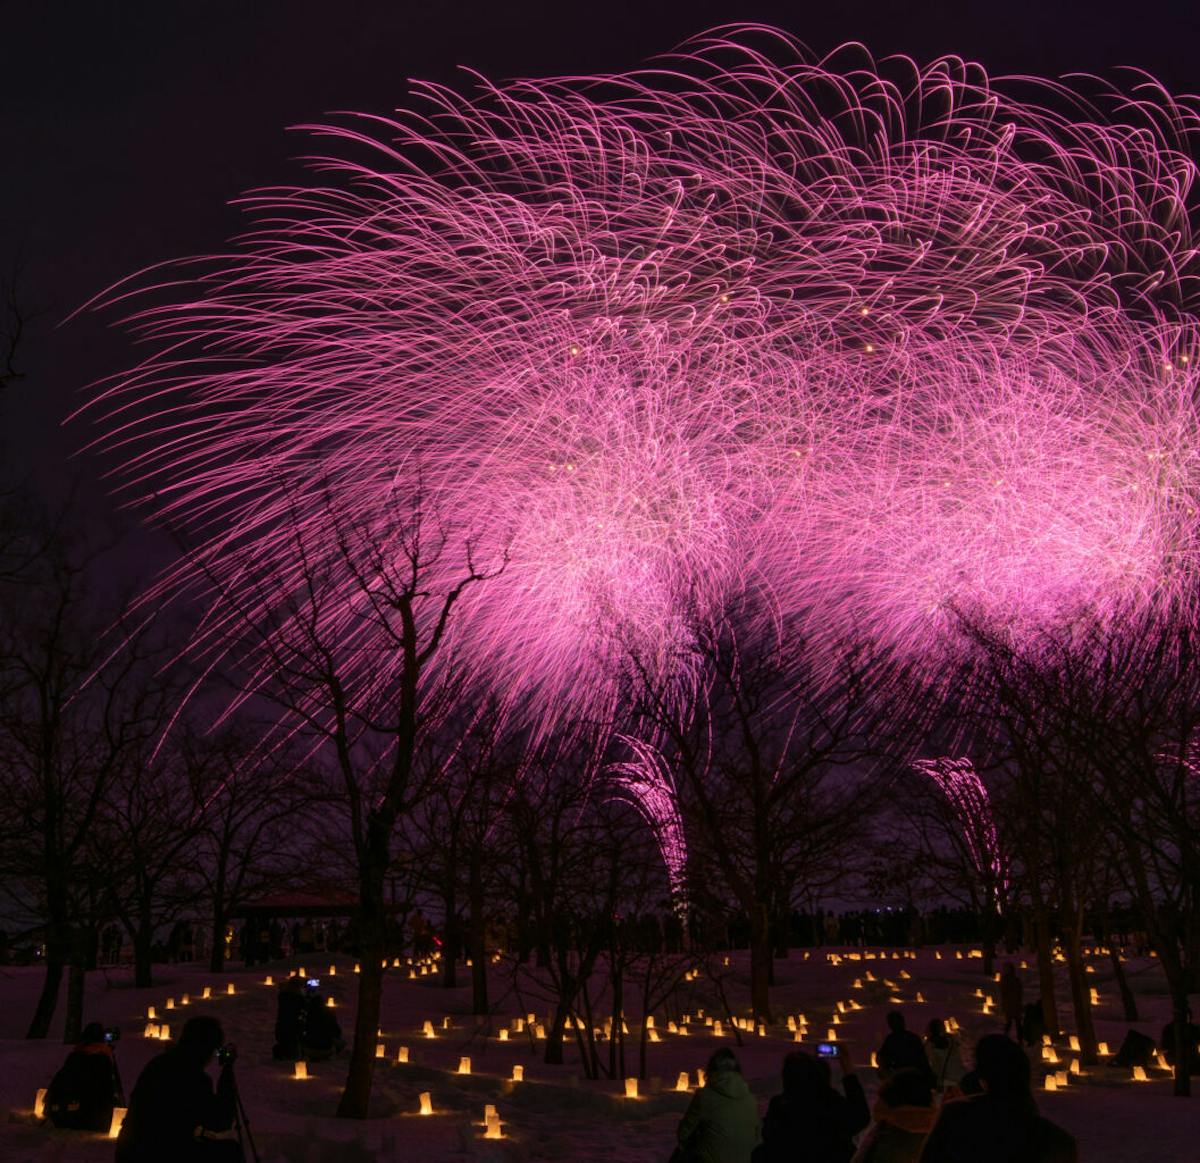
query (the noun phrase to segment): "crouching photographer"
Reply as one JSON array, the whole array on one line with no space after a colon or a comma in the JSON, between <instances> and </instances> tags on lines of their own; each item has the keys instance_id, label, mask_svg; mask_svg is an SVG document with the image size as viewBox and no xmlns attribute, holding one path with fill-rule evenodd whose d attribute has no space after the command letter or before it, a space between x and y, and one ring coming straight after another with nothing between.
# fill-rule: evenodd
<instances>
[{"instance_id":1,"label":"crouching photographer","mask_svg":"<svg viewBox=\"0 0 1200 1163\"><path fill-rule=\"evenodd\" d=\"M47 1091L45 1106L46 1115L57 1128L108 1132L114 1107L124 1103L113 1047L120 1034L117 1030L107 1030L97 1022L84 1027L79 1041L53 1079Z\"/></svg>"},{"instance_id":2,"label":"crouching photographer","mask_svg":"<svg viewBox=\"0 0 1200 1163\"><path fill-rule=\"evenodd\" d=\"M245 1158L240 1141L208 1137L208 1133L226 1132L238 1121L239 1137L243 1120L233 1071L234 1047L225 1046L221 1024L211 1017L194 1017L185 1024L178 1042L149 1062L135 1084L117 1144L116 1163L239 1163ZM220 1068L215 1090L207 1068L217 1054Z\"/></svg>"}]
</instances>

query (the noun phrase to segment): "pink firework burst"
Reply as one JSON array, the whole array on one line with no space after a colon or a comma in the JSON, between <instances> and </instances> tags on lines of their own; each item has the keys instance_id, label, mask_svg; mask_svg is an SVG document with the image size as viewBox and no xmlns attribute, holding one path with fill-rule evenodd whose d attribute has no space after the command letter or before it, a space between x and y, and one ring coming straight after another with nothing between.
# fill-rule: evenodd
<instances>
[{"instance_id":1,"label":"pink firework burst","mask_svg":"<svg viewBox=\"0 0 1200 1163\"><path fill-rule=\"evenodd\" d=\"M950 611L967 608L1020 629L1085 610L1142 607L1190 595L1196 567L1197 456L1193 108L1138 74L1128 88L991 80L960 59L875 61L851 48L819 62L770 29L738 28L710 33L650 69L619 77L480 83L470 95L417 83L412 109L315 130L328 145L309 182L246 196L251 231L162 304L138 309L131 322L154 346L144 363L99 394L104 446L121 452L130 497L191 534L196 552L161 581L155 597L190 586L229 596L264 562L274 567L280 600L298 585L294 527L309 554L335 563L338 524L385 530L397 501L420 485L453 536L476 538L482 557L510 547L510 568L465 598L452 630L458 652L542 723L611 711L629 647L683 683L687 626L755 585L829 641L867 636L936 667L954 638Z\"/></svg>"}]
</instances>

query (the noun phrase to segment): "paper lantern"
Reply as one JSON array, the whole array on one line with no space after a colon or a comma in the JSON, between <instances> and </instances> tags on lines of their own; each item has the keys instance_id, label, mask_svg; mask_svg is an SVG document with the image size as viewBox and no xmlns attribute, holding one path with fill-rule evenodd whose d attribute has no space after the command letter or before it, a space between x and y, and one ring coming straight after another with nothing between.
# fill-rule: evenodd
<instances>
[{"instance_id":1,"label":"paper lantern","mask_svg":"<svg viewBox=\"0 0 1200 1163\"><path fill-rule=\"evenodd\" d=\"M712 1027L712 1032L715 1037L723 1037L723 1028L721 1020L714 1020Z\"/></svg>"},{"instance_id":2,"label":"paper lantern","mask_svg":"<svg viewBox=\"0 0 1200 1163\"><path fill-rule=\"evenodd\" d=\"M401 1064L407 1064L409 1061L409 1051L407 1046L399 1046L397 1054L397 1062Z\"/></svg>"},{"instance_id":3,"label":"paper lantern","mask_svg":"<svg viewBox=\"0 0 1200 1163\"><path fill-rule=\"evenodd\" d=\"M704 1070L697 1068L697 1086L701 1088L706 1084L706 1075Z\"/></svg>"},{"instance_id":4,"label":"paper lantern","mask_svg":"<svg viewBox=\"0 0 1200 1163\"><path fill-rule=\"evenodd\" d=\"M355 963L353 972L356 974L361 974L361 966L359 963Z\"/></svg>"},{"instance_id":5,"label":"paper lantern","mask_svg":"<svg viewBox=\"0 0 1200 1163\"><path fill-rule=\"evenodd\" d=\"M228 983L226 992L227 996L235 996L236 990L234 983Z\"/></svg>"},{"instance_id":6,"label":"paper lantern","mask_svg":"<svg viewBox=\"0 0 1200 1163\"><path fill-rule=\"evenodd\" d=\"M471 1060L469 1056L460 1057L457 1073L461 1075L469 1075L471 1072Z\"/></svg>"},{"instance_id":7,"label":"paper lantern","mask_svg":"<svg viewBox=\"0 0 1200 1163\"><path fill-rule=\"evenodd\" d=\"M1057 1084L1060 1089L1064 1089L1068 1086L1069 1080L1069 1075L1067 1071L1058 1071L1055 1074Z\"/></svg>"},{"instance_id":8,"label":"paper lantern","mask_svg":"<svg viewBox=\"0 0 1200 1163\"><path fill-rule=\"evenodd\" d=\"M677 1091L685 1092L689 1090L689 1076L687 1071L683 1071L678 1074L676 1086Z\"/></svg>"},{"instance_id":9,"label":"paper lantern","mask_svg":"<svg viewBox=\"0 0 1200 1163\"><path fill-rule=\"evenodd\" d=\"M1132 1079L1137 1082L1144 1082L1149 1081L1145 1068L1139 1064L1132 1067Z\"/></svg>"},{"instance_id":10,"label":"paper lantern","mask_svg":"<svg viewBox=\"0 0 1200 1163\"><path fill-rule=\"evenodd\" d=\"M647 1015L645 1020L645 1024L648 1029L655 1029L655 1019L654 1015Z\"/></svg>"},{"instance_id":11,"label":"paper lantern","mask_svg":"<svg viewBox=\"0 0 1200 1163\"><path fill-rule=\"evenodd\" d=\"M1107 1042L1100 1042L1098 1045L1098 1055L1108 1056L1110 1052Z\"/></svg>"},{"instance_id":12,"label":"paper lantern","mask_svg":"<svg viewBox=\"0 0 1200 1163\"><path fill-rule=\"evenodd\" d=\"M157 1039L159 1027L156 1023L147 1023L144 1029L143 1036L146 1038Z\"/></svg>"},{"instance_id":13,"label":"paper lantern","mask_svg":"<svg viewBox=\"0 0 1200 1163\"><path fill-rule=\"evenodd\" d=\"M1072 1059L1070 1063L1069 1073L1076 1076L1081 1076L1081 1071L1079 1059Z\"/></svg>"},{"instance_id":14,"label":"paper lantern","mask_svg":"<svg viewBox=\"0 0 1200 1163\"><path fill-rule=\"evenodd\" d=\"M638 1079L635 1077L627 1077L624 1081L625 1098L629 1099L634 1099L638 1098Z\"/></svg>"},{"instance_id":15,"label":"paper lantern","mask_svg":"<svg viewBox=\"0 0 1200 1163\"><path fill-rule=\"evenodd\" d=\"M212 991L210 986L204 986L202 992L202 1000L207 1000L211 999L212 995Z\"/></svg>"},{"instance_id":16,"label":"paper lantern","mask_svg":"<svg viewBox=\"0 0 1200 1163\"><path fill-rule=\"evenodd\" d=\"M871 1051L870 1054L869 1067L878 1069L877 1055L877 1051Z\"/></svg>"},{"instance_id":17,"label":"paper lantern","mask_svg":"<svg viewBox=\"0 0 1200 1163\"><path fill-rule=\"evenodd\" d=\"M922 992L918 991L915 999L917 1003L923 1004L925 1001Z\"/></svg>"},{"instance_id":18,"label":"paper lantern","mask_svg":"<svg viewBox=\"0 0 1200 1163\"><path fill-rule=\"evenodd\" d=\"M543 1024L539 1023L536 1026L535 1034L537 1039L541 1040L545 1040L546 1036L545 1028ZM628 1032L626 1028L625 1032Z\"/></svg>"},{"instance_id":19,"label":"paper lantern","mask_svg":"<svg viewBox=\"0 0 1200 1163\"><path fill-rule=\"evenodd\" d=\"M335 963L329 966L328 975L331 977L336 976L337 970Z\"/></svg>"},{"instance_id":20,"label":"paper lantern","mask_svg":"<svg viewBox=\"0 0 1200 1163\"><path fill-rule=\"evenodd\" d=\"M673 1021L668 1021L668 1033L676 1034L679 1032L677 1024Z\"/></svg>"},{"instance_id":21,"label":"paper lantern","mask_svg":"<svg viewBox=\"0 0 1200 1163\"><path fill-rule=\"evenodd\" d=\"M431 1020L426 1020L423 1024L423 1035L427 1038L431 1039L437 1037Z\"/></svg>"},{"instance_id":22,"label":"paper lantern","mask_svg":"<svg viewBox=\"0 0 1200 1163\"><path fill-rule=\"evenodd\" d=\"M442 1029L446 1030L450 1029L451 1022L450 1021L450 1017L447 1016L443 1018L442 1025Z\"/></svg>"},{"instance_id":23,"label":"paper lantern","mask_svg":"<svg viewBox=\"0 0 1200 1163\"><path fill-rule=\"evenodd\" d=\"M501 1041L508 1041L509 1036L509 1032L507 1028L501 1028L498 1033L498 1039Z\"/></svg>"},{"instance_id":24,"label":"paper lantern","mask_svg":"<svg viewBox=\"0 0 1200 1163\"><path fill-rule=\"evenodd\" d=\"M526 1019L527 1023L531 1025L535 1025L537 1021L537 1017L536 1013L530 1013L526 1014Z\"/></svg>"},{"instance_id":25,"label":"paper lantern","mask_svg":"<svg viewBox=\"0 0 1200 1163\"><path fill-rule=\"evenodd\" d=\"M424 1116L433 1114L432 1101L430 1092L421 1092L419 1095L419 1113Z\"/></svg>"},{"instance_id":26,"label":"paper lantern","mask_svg":"<svg viewBox=\"0 0 1200 1163\"><path fill-rule=\"evenodd\" d=\"M149 1006L147 1010L147 1018L152 1020L157 1018L156 1008L153 1006Z\"/></svg>"},{"instance_id":27,"label":"paper lantern","mask_svg":"<svg viewBox=\"0 0 1200 1163\"><path fill-rule=\"evenodd\" d=\"M305 1080L309 1078L306 1062L302 1060L295 1062L293 1077L298 1080Z\"/></svg>"},{"instance_id":28,"label":"paper lantern","mask_svg":"<svg viewBox=\"0 0 1200 1163\"><path fill-rule=\"evenodd\" d=\"M827 1040L832 1042L837 1040L837 1032L835 1028L831 1027L827 1029Z\"/></svg>"},{"instance_id":29,"label":"paper lantern","mask_svg":"<svg viewBox=\"0 0 1200 1163\"><path fill-rule=\"evenodd\" d=\"M1044 1083L1044 1089L1047 1091L1054 1091L1058 1090L1056 1077L1052 1074L1048 1074L1045 1078Z\"/></svg>"},{"instance_id":30,"label":"paper lantern","mask_svg":"<svg viewBox=\"0 0 1200 1163\"><path fill-rule=\"evenodd\" d=\"M126 1113L127 1108L123 1107L114 1107L112 1114L108 1136L111 1140L118 1138Z\"/></svg>"},{"instance_id":31,"label":"paper lantern","mask_svg":"<svg viewBox=\"0 0 1200 1163\"><path fill-rule=\"evenodd\" d=\"M690 1030L685 1026L681 1026L678 1031L680 1036L690 1036Z\"/></svg>"},{"instance_id":32,"label":"paper lantern","mask_svg":"<svg viewBox=\"0 0 1200 1163\"><path fill-rule=\"evenodd\" d=\"M386 1057L386 1044L382 1042L377 1042L376 1051L376 1057L381 1059Z\"/></svg>"},{"instance_id":33,"label":"paper lantern","mask_svg":"<svg viewBox=\"0 0 1200 1163\"><path fill-rule=\"evenodd\" d=\"M493 1104L486 1104L485 1107L484 1118L485 1122L490 1119L498 1119L498 1112L496 1106Z\"/></svg>"},{"instance_id":34,"label":"paper lantern","mask_svg":"<svg viewBox=\"0 0 1200 1163\"><path fill-rule=\"evenodd\" d=\"M170 997L166 999L165 1008L167 1010L175 1010L175 999Z\"/></svg>"},{"instance_id":35,"label":"paper lantern","mask_svg":"<svg viewBox=\"0 0 1200 1163\"><path fill-rule=\"evenodd\" d=\"M44 1118L45 1101L48 1088L38 1088L35 1093L34 1114L35 1118L40 1119Z\"/></svg>"},{"instance_id":36,"label":"paper lantern","mask_svg":"<svg viewBox=\"0 0 1200 1163\"><path fill-rule=\"evenodd\" d=\"M518 1064L514 1064L512 1070L512 1082L522 1082L524 1079L524 1069L522 1065Z\"/></svg>"},{"instance_id":37,"label":"paper lantern","mask_svg":"<svg viewBox=\"0 0 1200 1163\"><path fill-rule=\"evenodd\" d=\"M503 1138L502 1127L498 1115L494 1115L485 1118L485 1138L494 1140Z\"/></svg>"},{"instance_id":38,"label":"paper lantern","mask_svg":"<svg viewBox=\"0 0 1200 1163\"><path fill-rule=\"evenodd\" d=\"M1071 1051L1080 1052L1080 1042L1078 1036L1072 1034L1069 1038L1069 1047Z\"/></svg>"},{"instance_id":39,"label":"paper lantern","mask_svg":"<svg viewBox=\"0 0 1200 1163\"><path fill-rule=\"evenodd\" d=\"M170 1040L171 1034L171 1027L167 1024L163 1024L159 1026L159 1032L158 1036L159 1040Z\"/></svg>"},{"instance_id":40,"label":"paper lantern","mask_svg":"<svg viewBox=\"0 0 1200 1163\"><path fill-rule=\"evenodd\" d=\"M803 1042L804 1032L798 1029L794 1032L794 1042L798 1043Z\"/></svg>"}]
</instances>

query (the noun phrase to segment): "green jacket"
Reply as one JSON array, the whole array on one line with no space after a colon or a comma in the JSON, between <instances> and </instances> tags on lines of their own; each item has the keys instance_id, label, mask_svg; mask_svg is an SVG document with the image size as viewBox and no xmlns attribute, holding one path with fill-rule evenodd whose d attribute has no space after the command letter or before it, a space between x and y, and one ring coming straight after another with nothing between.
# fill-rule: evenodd
<instances>
[{"instance_id":1,"label":"green jacket","mask_svg":"<svg viewBox=\"0 0 1200 1163\"><path fill-rule=\"evenodd\" d=\"M707 1078L706 1085L696 1092L678 1128L677 1137L686 1163L750 1163L751 1154L759 1139L759 1120L757 1103L742 1075L734 1071L722 1071Z\"/></svg>"}]
</instances>

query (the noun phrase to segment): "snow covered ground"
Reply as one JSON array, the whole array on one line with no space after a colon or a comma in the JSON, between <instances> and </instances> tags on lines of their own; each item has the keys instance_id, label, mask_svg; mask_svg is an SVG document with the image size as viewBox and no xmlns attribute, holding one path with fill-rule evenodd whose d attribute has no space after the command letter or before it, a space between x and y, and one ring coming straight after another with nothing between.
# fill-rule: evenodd
<instances>
[{"instance_id":1,"label":"snow covered ground","mask_svg":"<svg viewBox=\"0 0 1200 1163\"><path fill-rule=\"evenodd\" d=\"M362 1125L333 1118L346 1060L314 1064L308 1081L294 1080L291 1067L270 1058L276 990L263 984L264 972L237 969L220 979L194 966L160 966L153 989L132 989L127 969L90 974L86 1018L122 1027L119 1060L127 1092L144 1063L164 1045L142 1037L149 1005L177 1031L190 1012L217 1015L239 1048L238 1079L263 1163L389 1160L667 1160L687 1095L674 1090L678 1073L702 1067L715 1046L735 1043L727 1026L720 1040L693 1017L688 1037L667 1033L665 1015L656 1017L662 1040L649 1046L649 1070L638 1100L626 1099L620 1081L586 1081L570 1041L565 1066L543 1066L540 1048L523 1032L502 1043L495 1032L523 1012L509 994L488 1035L469 1011L470 989L442 990L431 977L409 981L405 972L389 972L382 1024L386 1058L377 1068L373 1119ZM884 1034L884 1015L898 996L911 1028L922 1029L931 1016L956 1016L966 1043L1001 1026L984 1012L975 989L996 993L975 959L944 948L920 950L914 958L830 961L825 949L778 963L773 1002L779 1022L763 1036L743 1033L739 1053L745 1074L762 1103L777 1089L781 1057L795 1046L785 1020L802 1012L808 1018L808 1046L825 1037L838 1001L862 1005L842 1015L837 1033L853 1049L869 1092L875 1089L874 1071L864 1066ZM1124 1069L1102 1067L1061 1091L1038 1095L1042 1111L1078 1136L1086 1163L1200 1163L1200 1099L1174 1099L1165 1073L1154 1071L1148 1083L1133 1083ZM13 1163L25 1160L96 1161L112 1158L112 1144L103 1137L56 1132L31 1120L35 1089L46 1086L65 1053L58 1038L39 1044L20 1040L40 984L39 969L0 967L0 1101L10 1116L0 1124L0 1159ZM1156 1039L1169 1013L1161 976L1151 960L1128 962L1143 1019L1136 1027ZM1115 1052L1126 1030L1106 958L1097 958L1090 979L1100 993L1099 1034ZM336 977L328 977L329 959L300 958L338 1000L341 1025L349 1030L355 982L352 962L338 957ZM716 1013L716 1000L701 978L685 987L694 992L681 1008ZM746 1003L748 975L744 955L732 955L735 1008ZM495 1104L504 1123L504 1140L483 1139L484 1106ZM419 1093L430 1092L435 1114L419 1116ZM1036 991L1033 969L1024 972L1027 999ZM471 1075L455 1073L462 1055L471 1057ZM525 1081L510 1082L513 1064L524 1065ZM636 1064L636 1027L632 1028L628 1062ZM409 1065L395 1063L400 1046L409 1047ZM436 1039L421 1036L427 1019L437 1028ZM279 963L268 968L278 982L287 970ZM495 980L494 997L505 996L505 982ZM200 1000L205 985L212 986L212 999ZM225 995L227 981L235 983L235 997ZM192 998L189 1008L178 1006L185 992Z\"/></svg>"}]
</instances>

